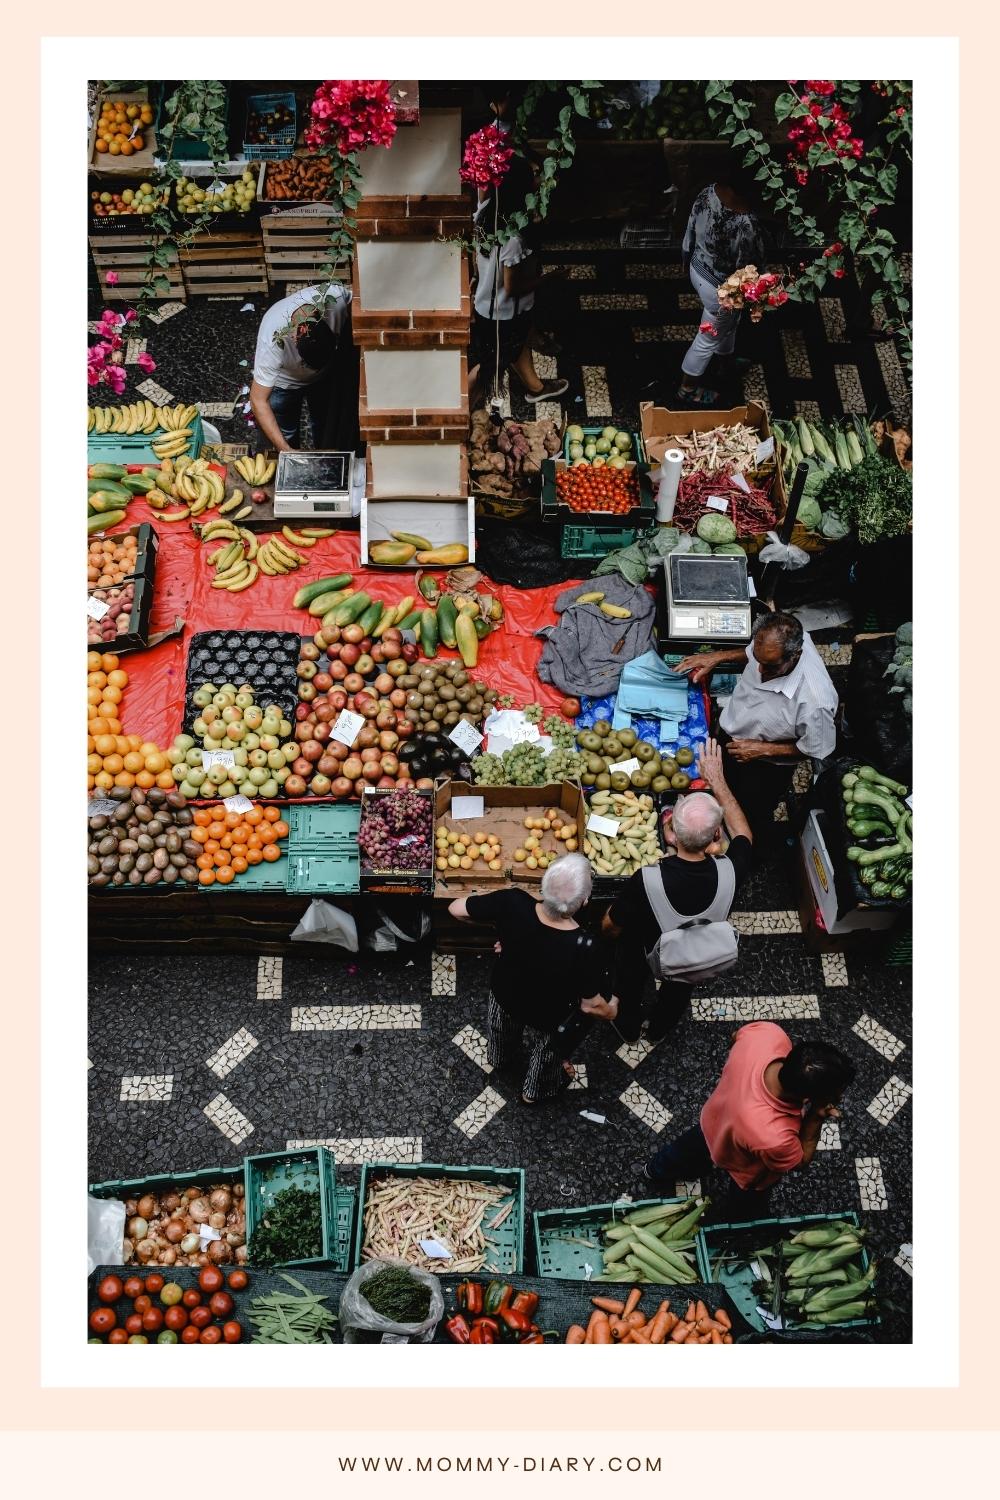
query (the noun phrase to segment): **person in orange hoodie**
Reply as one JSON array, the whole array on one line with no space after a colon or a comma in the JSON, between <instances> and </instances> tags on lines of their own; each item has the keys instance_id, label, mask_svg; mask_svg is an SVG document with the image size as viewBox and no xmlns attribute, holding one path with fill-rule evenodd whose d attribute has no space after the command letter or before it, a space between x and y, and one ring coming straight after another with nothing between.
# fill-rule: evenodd
<instances>
[{"instance_id":1,"label":"person in orange hoodie","mask_svg":"<svg viewBox=\"0 0 1000 1500\"><path fill-rule=\"evenodd\" d=\"M733 1033L733 1044L716 1088L703 1107L698 1124L657 1151L644 1166L643 1175L655 1188L673 1194L676 1182L698 1178L713 1165L725 1171L731 1180L730 1193L721 1211L732 1220L766 1217L770 1190L786 1172L809 1165L815 1154L824 1120L840 1119L838 1104L855 1075L854 1063L841 1051L823 1040L793 1043L781 1027L771 1022L752 1022Z\"/></svg>"}]
</instances>

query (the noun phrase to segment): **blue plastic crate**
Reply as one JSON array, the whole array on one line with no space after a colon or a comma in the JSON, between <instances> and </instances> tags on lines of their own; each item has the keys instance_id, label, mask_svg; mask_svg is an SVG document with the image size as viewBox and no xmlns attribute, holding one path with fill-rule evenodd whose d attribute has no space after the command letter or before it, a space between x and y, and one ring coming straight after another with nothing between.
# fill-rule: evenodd
<instances>
[{"instance_id":1,"label":"blue plastic crate","mask_svg":"<svg viewBox=\"0 0 1000 1500\"><path fill-rule=\"evenodd\" d=\"M131 435L110 433L103 434L89 433L87 439L88 463L149 464L159 466L160 461L150 445L153 439L169 435L159 428L156 433ZM204 438L202 417L199 413L192 421L187 456L195 458L199 455Z\"/></svg>"},{"instance_id":2,"label":"blue plastic crate","mask_svg":"<svg viewBox=\"0 0 1000 1500\"><path fill-rule=\"evenodd\" d=\"M288 159L293 155L297 133L296 97L293 91L249 96L247 100L244 133L243 152L248 161L264 160L273 161ZM272 133L268 142L256 144L247 142L250 114L255 111L261 113L283 104L291 109L293 117L291 124Z\"/></svg>"},{"instance_id":3,"label":"blue plastic crate","mask_svg":"<svg viewBox=\"0 0 1000 1500\"><path fill-rule=\"evenodd\" d=\"M677 738L672 740L662 737L662 721L657 718L632 717L631 726L640 738L652 744L662 753L686 747L695 753L695 764L702 748L709 736L709 728L703 693L699 687L689 684L687 716L681 724ZM581 712L576 721L576 729L590 729L597 719L613 719L615 696L609 695L599 699L587 698L581 699Z\"/></svg>"}]
</instances>

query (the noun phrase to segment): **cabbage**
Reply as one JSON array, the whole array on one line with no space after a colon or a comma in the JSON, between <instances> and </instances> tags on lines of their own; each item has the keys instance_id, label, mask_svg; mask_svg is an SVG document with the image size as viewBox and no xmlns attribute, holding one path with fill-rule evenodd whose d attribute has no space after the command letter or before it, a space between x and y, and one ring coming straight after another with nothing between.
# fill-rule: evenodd
<instances>
[{"instance_id":1,"label":"cabbage","mask_svg":"<svg viewBox=\"0 0 1000 1500\"><path fill-rule=\"evenodd\" d=\"M711 554L712 548L708 542L697 537L692 540L691 548L689 549L691 553L700 555Z\"/></svg>"},{"instance_id":2,"label":"cabbage","mask_svg":"<svg viewBox=\"0 0 1000 1500\"><path fill-rule=\"evenodd\" d=\"M732 555L745 556L745 549L737 543L728 543L714 546L712 550L715 555Z\"/></svg>"},{"instance_id":3,"label":"cabbage","mask_svg":"<svg viewBox=\"0 0 1000 1500\"><path fill-rule=\"evenodd\" d=\"M704 515L699 519L696 529L697 535L700 539L713 545L733 543L737 540L737 528L731 520L720 514L710 513Z\"/></svg>"},{"instance_id":4,"label":"cabbage","mask_svg":"<svg viewBox=\"0 0 1000 1500\"><path fill-rule=\"evenodd\" d=\"M828 510L823 514L819 529L822 536L829 540L840 540L849 535L850 528L834 510Z\"/></svg>"},{"instance_id":5,"label":"cabbage","mask_svg":"<svg viewBox=\"0 0 1000 1500\"><path fill-rule=\"evenodd\" d=\"M913 642L913 629L912 622L908 622L901 625L896 632L896 640L898 645L912 646Z\"/></svg>"},{"instance_id":6,"label":"cabbage","mask_svg":"<svg viewBox=\"0 0 1000 1500\"><path fill-rule=\"evenodd\" d=\"M800 501L797 514L797 519L802 526L809 530L813 531L820 527L822 516L821 507L816 499L803 497Z\"/></svg>"}]
</instances>

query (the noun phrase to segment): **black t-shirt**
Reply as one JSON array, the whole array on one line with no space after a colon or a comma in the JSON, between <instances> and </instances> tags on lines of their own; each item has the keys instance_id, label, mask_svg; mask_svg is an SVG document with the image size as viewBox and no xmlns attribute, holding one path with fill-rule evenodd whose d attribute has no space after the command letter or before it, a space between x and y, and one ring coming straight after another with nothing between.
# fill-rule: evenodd
<instances>
[{"instance_id":1,"label":"black t-shirt","mask_svg":"<svg viewBox=\"0 0 1000 1500\"><path fill-rule=\"evenodd\" d=\"M507 889L466 899L469 918L495 926L502 949L494 964L490 983L494 997L507 1013L528 1025L547 1032L554 1031L582 1000L600 992L603 974L593 938L579 930L561 930L548 927L539 917L540 905L526 890Z\"/></svg>"},{"instance_id":2,"label":"black t-shirt","mask_svg":"<svg viewBox=\"0 0 1000 1500\"><path fill-rule=\"evenodd\" d=\"M711 857L698 861L685 860L675 856L669 856L660 861L658 868L662 876L666 896L677 911L684 916L696 916L710 907L718 889L718 873L715 859ZM611 906L609 914L614 925L622 929L623 937L637 938L646 954L658 940L660 929L646 895L641 870L630 878L624 890ZM737 890L752 866L752 846L749 839L739 835L729 844L728 855L733 864Z\"/></svg>"}]
</instances>

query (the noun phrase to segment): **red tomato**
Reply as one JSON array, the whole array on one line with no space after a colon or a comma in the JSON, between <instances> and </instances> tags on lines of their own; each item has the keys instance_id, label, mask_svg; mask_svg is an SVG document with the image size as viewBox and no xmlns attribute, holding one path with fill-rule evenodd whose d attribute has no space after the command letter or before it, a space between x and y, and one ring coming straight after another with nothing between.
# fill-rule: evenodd
<instances>
[{"instance_id":1,"label":"red tomato","mask_svg":"<svg viewBox=\"0 0 1000 1500\"><path fill-rule=\"evenodd\" d=\"M97 1289L97 1294L100 1302L110 1304L116 1302L123 1295L123 1284L120 1278L114 1275L103 1278Z\"/></svg>"},{"instance_id":2,"label":"red tomato","mask_svg":"<svg viewBox=\"0 0 1000 1500\"><path fill-rule=\"evenodd\" d=\"M142 1314L137 1312L128 1316L125 1321L125 1330L128 1335L138 1334L142 1332Z\"/></svg>"},{"instance_id":3,"label":"red tomato","mask_svg":"<svg viewBox=\"0 0 1000 1500\"><path fill-rule=\"evenodd\" d=\"M223 1330L216 1325L210 1325L202 1329L199 1340L200 1343L209 1344L216 1344L223 1341Z\"/></svg>"},{"instance_id":4,"label":"red tomato","mask_svg":"<svg viewBox=\"0 0 1000 1500\"><path fill-rule=\"evenodd\" d=\"M190 1324L180 1332L179 1341L183 1344L191 1344L200 1342L200 1333L198 1328Z\"/></svg>"},{"instance_id":5,"label":"red tomato","mask_svg":"<svg viewBox=\"0 0 1000 1500\"><path fill-rule=\"evenodd\" d=\"M128 1342L129 1335L124 1327L116 1327L111 1330L107 1340L108 1344L124 1344Z\"/></svg>"},{"instance_id":6,"label":"red tomato","mask_svg":"<svg viewBox=\"0 0 1000 1500\"><path fill-rule=\"evenodd\" d=\"M223 1338L225 1343L237 1343L241 1341L242 1335L242 1329L240 1324L235 1321L228 1321L224 1324L223 1331Z\"/></svg>"},{"instance_id":7,"label":"red tomato","mask_svg":"<svg viewBox=\"0 0 1000 1500\"><path fill-rule=\"evenodd\" d=\"M134 1311L141 1314L149 1310L152 1305L151 1298L145 1294L141 1294L134 1299L133 1304Z\"/></svg>"},{"instance_id":8,"label":"red tomato","mask_svg":"<svg viewBox=\"0 0 1000 1500\"><path fill-rule=\"evenodd\" d=\"M204 1306L200 1306L193 1309L190 1314L190 1323L197 1329L203 1330L212 1323L212 1314L209 1308Z\"/></svg>"},{"instance_id":9,"label":"red tomato","mask_svg":"<svg viewBox=\"0 0 1000 1500\"><path fill-rule=\"evenodd\" d=\"M164 1325L164 1316L162 1310L158 1307L151 1307L142 1314L142 1331L149 1333L159 1332Z\"/></svg>"},{"instance_id":10,"label":"red tomato","mask_svg":"<svg viewBox=\"0 0 1000 1500\"><path fill-rule=\"evenodd\" d=\"M239 1269L232 1272L228 1277L228 1286L233 1290L244 1290L248 1285L248 1275L244 1270Z\"/></svg>"},{"instance_id":11,"label":"red tomato","mask_svg":"<svg viewBox=\"0 0 1000 1500\"><path fill-rule=\"evenodd\" d=\"M205 1266L199 1271L198 1284L202 1291L208 1293L215 1293L221 1290L225 1284L225 1279L222 1271L217 1266Z\"/></svg>"},{"instance_id":12,"label":"red tomato","mask_svg":"<svg viewBox=\"0 0 1000 1500\"><path fill-rule=\"evenodd\" d=\"M165 1283L165 1279L162 1274L154 1273L147 1276L145 1280L145 1290L149 1293L156 1293L162 1290Z\"/></svg>"},{"instance_id":13,"label":"red tomato","mask_svg":"<svg viewBox=\"0 0 1000 1500\"><path fill-rule=\"evenodd\" d=\"M109 1333L115 1328L117 1320L114 1311L110 1307L102 1306L94 1309L89 1315L89 1327L94 1334L104 1335Z\"/></svg>"},{"instance_id":14,"label":"red tomato","mask_svg":"<svg viewBox=\"0 0 1000 1500\"><path fill-rule=\"evenodd\" d=\"M188 1311L182 1306L176 1305L168 1308L164 1315L164 1327L172 1331L179 1332L188 1325L189 1320Z\"/></svg>"},{"instance_id":15,"label":"red tomato","mask_svg":"<svg viewBox=\"0 0 1000 1500\"><path fill-rule=\"evenodd\" d=\"M210 1299L209 1307L213 1315L217 1318L225 1319L233 1310L234 1306L233 1298L229 1293L220 1291L213 1294Z\"/></svg>"},{"instance_id":16,"label":"red tomato","mask_svg":"<svg viewBox=\"0 0 1000 1500\"><path fill-rule=\"evenodd\" d=\"M182 1299L182 1305L190 1309L198 1307L201 1302L201 1294L196 1288L189 1288L184 1291Z\"/></svg>"},{"instance_id":17,"label":"red tomato","mask_svg":"<svg viewBox=\"0 0 1000 1500\"><path fill-rule=\"evenodd\" d=\"M140 1295L143 1289L143 1283L137 1276L131 1276L124 1281L123 1290L125 1297L134 1298Z\"/></svg>"}]
</instances>

